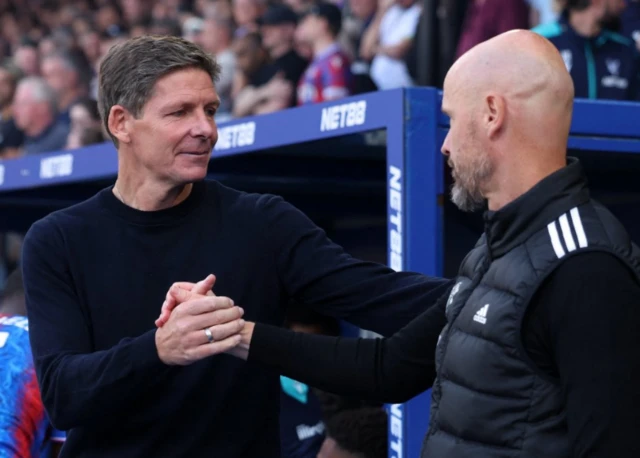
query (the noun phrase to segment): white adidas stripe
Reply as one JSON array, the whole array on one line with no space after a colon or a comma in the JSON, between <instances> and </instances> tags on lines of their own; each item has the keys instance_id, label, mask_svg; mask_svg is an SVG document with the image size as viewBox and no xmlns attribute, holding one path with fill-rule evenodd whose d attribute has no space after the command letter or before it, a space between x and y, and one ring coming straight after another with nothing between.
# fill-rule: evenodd
<instances>
[{"instance_id":1,"label":"white adidas stripe","mask_svg":"<svg viewBox=\"0 0 640 458\"><path fill-rule=\"evenodd\" d=\"M586 236L581 220L578 208L574 207L570 212L574 228L576 232L578 239L579 246L582 248L588 247L588 242Z\"/></svg>"},{"instance_id":2,"label":"white adidas stripe","mask_svg":"<svg viewBox=\"0 0 640 458\"><path fill-rule=\"evenodd\" d=\"M553 248L558 258L562 258L565 254L565 252L560 241L559 235L557 230L555 221L548 224L548 230Z\"/></svg>"},{"instance_id":3,"label":"white adidas stripe","mask_svg":"<svg viewBox=\"0 0 640 458\"><path fill-rule=\"evenodd\" d=\"M576 251L577 247L571 229L572 224L578 240L578 247L583 248L588 247L588 242L581 219L578 208L574 207L569 213L571 216L571 223L566 213L560 216L557 222L560 226L563 240L568 252ZM558 258L562 258L566 253L560 239L560 234L555 220L547 225L553 249Z\"/></svg>"},{"instance_id":4,"label":"white adidas stripe","mask_svg":"<svg viewBox=\"0 0 640 458\"><path fill-rule=\"evenodd\" d=\"M563 238L568 251L570 252L575 250L576 246L572 235L567 216L565 213L559 219L560 226L562 231Z\"/></svg>"}]
</instances>

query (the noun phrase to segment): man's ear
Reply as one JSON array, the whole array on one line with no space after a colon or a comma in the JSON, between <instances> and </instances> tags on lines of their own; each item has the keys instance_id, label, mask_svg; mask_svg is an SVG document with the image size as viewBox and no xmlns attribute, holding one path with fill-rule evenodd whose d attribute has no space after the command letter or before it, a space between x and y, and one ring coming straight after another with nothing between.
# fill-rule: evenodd
<instances>
[{"instance_id":1,"label":"man's ear","mask_svg":"<svg viewBox=\"0 0 640 458\"><path fill-rule=\"evenodd\" d=\"M117 139L120 144L128 144L131 140L130 132L131 126L131 122L134 117L127 109L120 105L115 105L111 107L108 118L108 125L110 133Z\"/></svg>"},{"instance_id":2,"label":"man's ear","mask_svg":"<svg viewBox=\"0 0 640 458\"><path fill-rule=\"evenodd\" d=\"M496 95L488 95L485 100L485 112L484 120L487 132L489 138L494 138L501 130L504 124L506 115L506 104L503 97Z\"/></svg>"}]
</instances>

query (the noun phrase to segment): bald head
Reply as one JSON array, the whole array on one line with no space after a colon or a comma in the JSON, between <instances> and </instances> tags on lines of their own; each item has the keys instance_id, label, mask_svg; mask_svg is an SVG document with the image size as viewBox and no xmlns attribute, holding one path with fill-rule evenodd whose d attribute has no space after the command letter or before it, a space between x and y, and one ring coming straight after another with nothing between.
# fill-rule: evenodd
<instances>
[{"instance_id":1,"label":"bald head","mask_svg":"<svg viewBox=\"0 0 640 458\"><path fill-rule=\"evenodd\" d=\"M552 43L535 33L523 30L515 30L500 35L476 46L465 54L451 67L444 84L443 111L451 116L452 127L442 151L450 157L450 164L456 165L455 150L462 150L457 157L474 156L463 159L468 165L476 159L475 170L481 167L478 157L482 157L484 175L468 182L477 182L476 195L488 196L501 184L504 188L505 176L515 177L522 183L539 180L566 163L566 147L571 122L574 93L573 82L558 51ZM466 132L453 134L455 118L463 118ZM461 147L462 140L454 136L464 137L469 146ZM473 154L468 151L472 148L477 150ZM469 173L473 173L473 168L469 166Z\"/></svg>"},{"instance_id":2,"label":"bald head","mask_svg":"<svg viewBox=\"0 0 640 458\"><path fill-rule=\"evenodd\" d=\"M445 92L449 88L456 92L462 89L468 97L482 103L482 99L491 95L504 98L510 109L517 109L516 115L526 111L527 120L531 121L530 116L536 114L549 120L570 122L574 93L573 82L559 53L553 44L536 33L523 30L515 30L500 35L476 46L460 58L452 67L445 83ZM531 122L526 123L531 127Z\"/></svg>"}]
</instances>

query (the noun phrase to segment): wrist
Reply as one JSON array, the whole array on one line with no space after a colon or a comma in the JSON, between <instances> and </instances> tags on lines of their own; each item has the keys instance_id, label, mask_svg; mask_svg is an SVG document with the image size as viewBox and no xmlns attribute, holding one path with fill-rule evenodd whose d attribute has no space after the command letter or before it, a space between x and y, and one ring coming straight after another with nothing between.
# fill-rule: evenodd
<instances>
[{"instance_id":1,"label":"wrist","mask_svg":"<svg viewBox=\"0 0 640 458\"><path fill-rule=\"evenodd\" d=\"M247 361L249 355L251 342L255 325L255 323L251 322L245 322L245 325L242 331L240 331L241 340L238 345L227 352L228 353L233 356Z\"/></svg>"},{"instance_id":2,"label":"wrist","mask_svg":"<svg viewBox=\"0 0 640 458\"><path fill-rule=\"evenodd\" d=\"M255 326L255 322L246 322L244 327L242 331L240 332L241 338L240 344L237 346L248 353L250 349L252 339Z\"/></svg>"}]
</instances>

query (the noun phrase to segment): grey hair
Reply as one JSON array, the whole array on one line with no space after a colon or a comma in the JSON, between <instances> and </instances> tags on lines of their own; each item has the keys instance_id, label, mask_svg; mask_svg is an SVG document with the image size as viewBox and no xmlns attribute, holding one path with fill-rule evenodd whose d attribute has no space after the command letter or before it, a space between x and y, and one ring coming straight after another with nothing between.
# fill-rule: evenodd
<instances>
[{"instance_id":1,"label":"grey hair","mask_svg":"<svg viewBox=\"0 0 640 458\"><path fill-rule=\"evenodd\" d=\"M141 36L127 40L112 47L105 56L100 65L99 75L98 104L104 126L117 148L118 141L111 133L108 126L109 113L114 105L121 105L137 118L142 115L144 107L152 96L156 82L162 77L175 71L191 68L201 69L210 75L213 83L219 79L220 68L215 59L195 44L182 38L170 36Z\"/></svg>"},{"instance_id":2,"label":"grey hair","mask_svg":"<svg viewBox=\"0 0 640 458\"><path fill-rule=\"evenodd\" d=\"M56 93L46 81L44 78L31 76L22 79L19 84L20 87L27 87L33 100L37 102L46 102L50 109L51 114L55 117L58 112L58 101Z\"/></svg>"}]
</instances>

